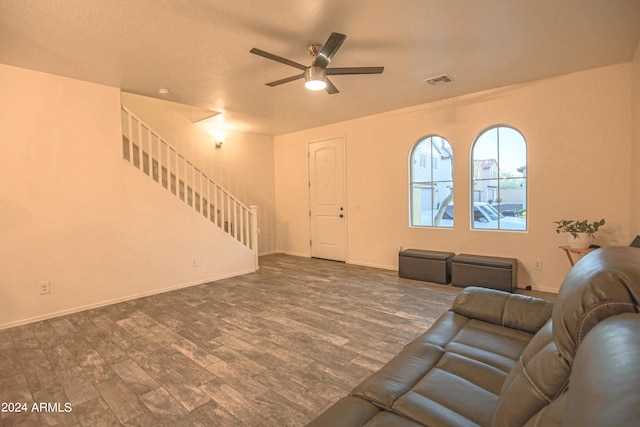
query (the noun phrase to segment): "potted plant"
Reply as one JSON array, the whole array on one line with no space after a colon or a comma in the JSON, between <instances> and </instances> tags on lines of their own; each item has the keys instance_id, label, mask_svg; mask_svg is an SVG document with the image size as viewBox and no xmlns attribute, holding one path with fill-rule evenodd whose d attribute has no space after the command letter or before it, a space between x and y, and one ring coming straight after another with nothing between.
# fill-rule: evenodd
<instances>
[{"instance_id":1,"label":"potted plant","mask_svg":"<svg viewBox=\"0 0 640 427\"><path fill-rule=\"evenodd\" d=\"M572 248L583 249L590 247L590 238L593 238L598 229L605 224L605 220L602 219L598 221L590 222L587 220L580 221L576 220L566 220L554 221L557 225L556 231L558 234L563 233L567 233L567 236L569 244Z\"/></svg>"}]
</instances>

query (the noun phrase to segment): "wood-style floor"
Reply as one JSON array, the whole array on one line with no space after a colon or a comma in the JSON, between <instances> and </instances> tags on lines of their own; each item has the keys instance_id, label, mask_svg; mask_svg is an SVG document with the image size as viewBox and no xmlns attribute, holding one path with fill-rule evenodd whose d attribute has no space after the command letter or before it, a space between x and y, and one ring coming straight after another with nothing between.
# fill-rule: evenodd
<instances>
[{"instance_id":1,"label":"wood-style floor","mask_svg":"<svg viewBox=\"0 0 640 427\"><path fill-rule=\"evenodd\" d=\"M4 426L22 425L105 426L227 426L302 426L394 356L403 345L429 327L440 314L446 311L460 289L397 278L396 272L320 260L270 254L260 259L261 269L255 273L0 331L0 423Z\"/></svg>"}]
</instances>

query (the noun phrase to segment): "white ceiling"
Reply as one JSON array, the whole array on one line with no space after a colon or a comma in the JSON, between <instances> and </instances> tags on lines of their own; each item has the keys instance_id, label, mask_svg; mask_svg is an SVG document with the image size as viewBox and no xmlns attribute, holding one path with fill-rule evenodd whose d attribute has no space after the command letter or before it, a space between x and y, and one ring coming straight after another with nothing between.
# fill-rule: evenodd
<instances>
[{"instance_id":1,"label":"white ceiling","mask_svg":"<svg viewBox=\"0 0 640 427\"><path fill-rule=\"evenodd\" d=\"M222 112L216 119L221 127L272 135L277 135L455 96L632 60L640 38L640 0L237 0L0 0L0 63L36 70L121 88L128 92L156 97L160 88L170 89L168 100ZM302 80L271 88L264 83L300 73L297 69L248 53L253 46L306 65L312 61L305 48L313 42L323 43L333 30L348 36L331 63L332 67L385 66L383 75L332 76L340 94L315 93L304 89ZM447 72L454 82L438 86L427 85L423 80Z\"/></svg>"}]
</instances>

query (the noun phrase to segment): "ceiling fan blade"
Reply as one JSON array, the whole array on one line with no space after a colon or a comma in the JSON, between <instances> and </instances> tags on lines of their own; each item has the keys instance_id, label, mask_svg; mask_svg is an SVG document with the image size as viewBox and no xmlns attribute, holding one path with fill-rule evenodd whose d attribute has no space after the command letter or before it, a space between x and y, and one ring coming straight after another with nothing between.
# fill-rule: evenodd
<instances>
[{"instance_id":1,"label":"ceiling fan blade","mask_svg":"<svg viewBox=\"0 0 640 427\"><path fill-rule=\"evenodd\" d=\"M304 77L304 73L301 74L289 77L275 81L267 83L265 84L268 86L272 87L276 86L293 81L300 79Z\"/></svg>"},{"instance_id":2,"label":"ceiling fan blade","mask_svg":"<svg viewBox=\"0 0 640 427\"><path fill-rule=\"evenodd\" d=\"M327 85L325 90L330 94L340 93L339 92L339 91L327 77L325 80L325 81Z\"/></svg>"},{"instance_id":3,"label":"ceiling fan blade","mask_svg":"<svg viewBox=\"0 0 640 427\"><path fill-rule=\"evenodd\" d=\"M342 44L346 38L346 35L334 32L333 31L319 52L315 59L313 65L325 68L331 61L331 60Z\"/></svg>"},{"instance_id":4,"label":"ceiling fan blade","mask_svg":"<svg viewBox=\"0 0 640 427\"><path fill-rule=\"evenodd\" d=\"M261 49L253 48L249 52L265 58L288 65L301 70L305 70L307 67L303 65L298 63L276 55L262 50Z\"/></svg>"},{"instance_id":5,"label":"ceiling fan blade","mask_svg":"<svg viewBox=\"0 0 640 427\"><path fill-rule=\"evenodd\" d=\"M360 74L379 74L383 72L384 67L344 67L342 68L327 68L326 71L327 75L337 75Z\"/></svg>"}]
</instances>

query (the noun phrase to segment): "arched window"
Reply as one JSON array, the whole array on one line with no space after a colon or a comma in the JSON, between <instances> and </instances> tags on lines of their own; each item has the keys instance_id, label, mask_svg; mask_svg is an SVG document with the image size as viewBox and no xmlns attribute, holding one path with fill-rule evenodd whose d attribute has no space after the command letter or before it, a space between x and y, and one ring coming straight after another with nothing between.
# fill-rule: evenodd
<instances>
[{"instance_id":1,"label":"arched window","mask_svg":"<svg viewBox=\"0 0 640 427\"><path fill-rule=\"evenodd\" d=\"M453 152L451 146L447 140L438 136L429 136L417 142L411 150L409 162L410 176L410 225L418 227L453 227Z\"/></svg>"},{"instance_id":2,"label":"arched window","mask_svg":"<svg viewBox=\"0 0 640 427\"><path fill-rule=\"evenodd\" d=\"M476 229L507 230L518 230L523 231L527 229L527 149L525 139L521 133L515 129L507 126L498 125L487 129L478 136L472 145L471 162L471 228Z\"/></svg>"}]
</instances>

